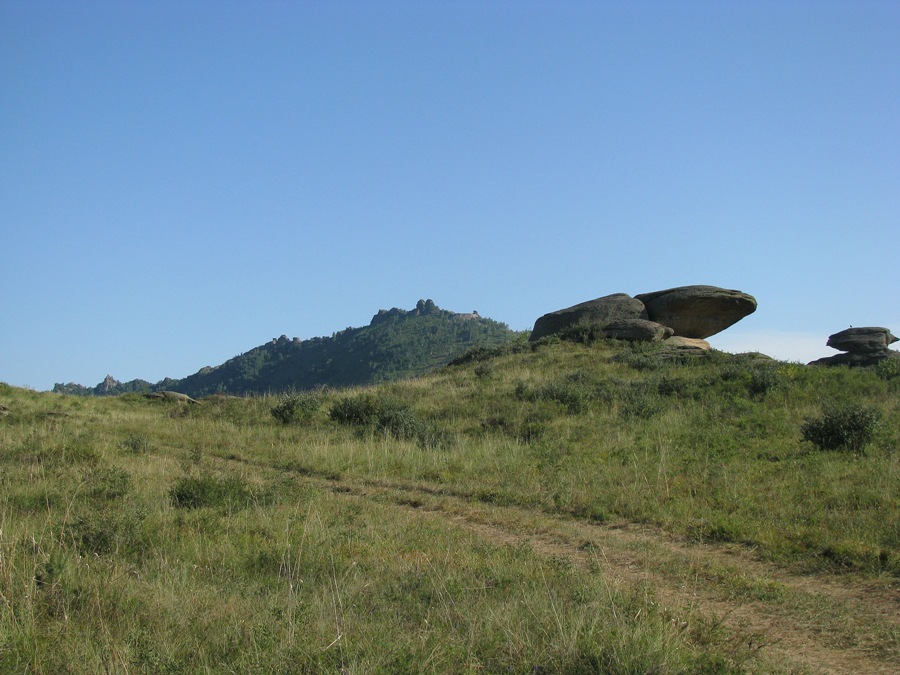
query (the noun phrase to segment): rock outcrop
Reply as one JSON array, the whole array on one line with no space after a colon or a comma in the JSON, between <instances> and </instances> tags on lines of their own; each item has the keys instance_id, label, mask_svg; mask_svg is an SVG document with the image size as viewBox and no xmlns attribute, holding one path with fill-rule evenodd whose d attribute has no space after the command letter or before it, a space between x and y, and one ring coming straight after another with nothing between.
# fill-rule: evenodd
<instances>
[{"instance_id":1,"label":"rock outcrop","mask_svg":"<svg viewBox=\"0 0 900 675\"><path fill-rule=\"evenodd\" d=\"M592 324L602 326L616 321L636 319L648 319L647 314L642 302L624 293L617 293L592 300L567 308L548 313L537 319L529 341L535 341L546 336L552 335L572 326L580 324Z\"/></svg>"},{"instance_id":2,"label":"rock outcrop","mask_svg":"<svg viewBox=\"0 0 900 675\"><path fill-rule=\"evenodd\" d=\"M644 303L650 320L672 328L676 336L704 339L722 331L756 310L758 302L751 296L738 290L730 290L712 286L693 285L636 295L635 298Z\"/></svg>"},{"instance_id":3,"label":"rock outcrop","mask_svg":"<svg viewBox=\"0 0 900 675\"><path fill-rule=\"evenodd\" d=\"M185 394L179 392L169 391L159 391L145 394L143 395L147 398L160 399L183 402L185 403L198 404L199 402Z\"/></svg>"},{"instance_id":4,"label":"rock outcrop","mask_svg":"<svg viewBox=\"0 0 900 675\"><path fill-rule=\"evenodd\" d=\"M705 340L697 338L688 338L680 336L673 336L661 341L665 347L681 351L696 353L703 353L707 352L711 349L711 345Z\"/></svg>"},{"instance_id":5,"label":"rock outcrop","mask_svg":"<svg viewBox=\"0 0 900 675\"><path fill-rule=\"evenodd\" d=\"M602 329L605 336L612 339L642 342L657 342L673 336L672 329L652 321L641 319L624 319L605 324Z\"/></svg>"},{"instance_id":6,"label":"rock outcrop","mask_svg":"<svg viewBox=\"0 0 900 675\"><path fill-rule=\"evenodd\" d=\"M851 328L845 330L829 336L826 346L845 352L856 353L871 353L884 351L893 343L898 341L897 337L891 334L889 329L881 327L863 327Z\"/></svg>"},{"instance_id":7,"label":"rock outcrop","mask_svg":"<svg viewBox=\"0 0 900 675\"><path fill-rule=\"evenodd\" d=\"M613 294L543 315L535 323L530 340L535 341L579 324L590 325L609 338L637 341L662 341L676 337L701 341L727 328L756 310L757 303L754 297L740 291L710 286L695 285L668 289L639 295L632 297L624 293ZM709 350L708 342L701 344L678 344L683 348Z\"/></svg>"},{"instance_id":8,"label":"rock outcrop","mask_svg":"<svg viewBox=\"0 0 900 675\"><path fill-rule=\"evenodd\" d=\"M888 358L900 358L900 353L890 350L889 345L898 341L897 337L891 334L889 329L881 327L852 327L829 336L826 345L844 353L811 361L808 365L823 365L827 366L846 365L852 367L863 367L875 365Z\"/></svg>"}]
</instances>

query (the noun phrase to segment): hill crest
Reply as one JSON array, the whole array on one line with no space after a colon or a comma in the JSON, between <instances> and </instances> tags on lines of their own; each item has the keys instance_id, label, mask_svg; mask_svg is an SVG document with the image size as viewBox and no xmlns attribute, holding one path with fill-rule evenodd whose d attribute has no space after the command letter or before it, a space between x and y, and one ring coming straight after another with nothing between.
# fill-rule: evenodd
<instances>
[{"instance_id":1,"label":"hill crest","mask_svg":"<svg viewBox=\"0 0 900 675\"><path fill-rule=\"evenodd\" d=\"M54 385L53 392L86 396L118 395L123 393L174 390L196 397L219 393L239 395L296 389L303 390L322 386L343 387L371 384L416 376L443 365L474 346L493 347L515 340L520 336L505 324L480 316L477 312L459 313L439 308L432 299L420 300L412 310L396 308L378 310L367 326L346 328L327 337L314 337L303 340L283 334L215 366L205 366L193 374L181 379L166 378L154 384L142 379L121 383L109 375L93 389L74 383Z\"/></svg>"}]
</instances>

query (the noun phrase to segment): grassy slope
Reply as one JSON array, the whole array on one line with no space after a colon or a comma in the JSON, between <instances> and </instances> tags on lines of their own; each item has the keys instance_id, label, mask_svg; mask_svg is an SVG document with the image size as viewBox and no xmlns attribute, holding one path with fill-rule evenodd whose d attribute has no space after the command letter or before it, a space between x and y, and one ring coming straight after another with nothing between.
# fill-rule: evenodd
<instances>
[{"instance_id":1,"label":"grassy slope","mask_svg":"<svg viewBox=\"0 0 900 675\"><path fill-rule=\"evenodd\" d=\"M842 653L875 660L843 663L845 669L890 664L898 659L896 622L877 614L854 624L844 588L870 588L873 609L895 596L900 567L900 479L896 449L900 437L898 381L869 372L775 364L764 368L718 355L692 365L666 363L653 354L611 343L588 346L553 343L441 370L427 377L365 390L321 392L295 424L279 425L270 413L277 399L209 399L199 406L126 397L88 400L0 387L0 402L13 412L0 420L0 670L178 672L188 670L405 672L466 670L655 672L773 670L797 667L791 656L753 643L759 616L783 616L785 625L807 624L820 638L819 658L840 672ZM800 440L800 424L828 399L852 399L882 411L884 422L863 455L821 451ZM382 418L382 430L340 424L328 416L338 402L360 398L398 414ZM841 592L808 592L809 583L839 583ZM678 603L685 585L703 602ZM791 573L813 574L801 585Z\"/></svg>"}]
</instances>

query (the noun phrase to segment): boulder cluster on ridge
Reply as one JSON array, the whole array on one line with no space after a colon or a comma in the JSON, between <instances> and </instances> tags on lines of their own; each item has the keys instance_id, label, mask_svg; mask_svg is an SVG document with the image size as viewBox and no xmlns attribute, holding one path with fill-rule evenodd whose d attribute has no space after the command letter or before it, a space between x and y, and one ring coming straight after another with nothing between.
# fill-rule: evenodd
<instances>
[{"instance_id":1,"label":"boulder cluster on ridge","mask_svg":"<svg viewBox=\"0 0 900 675\"><path fill-rule=\"evenodd\" d=\"M529 340L535 341L543 337L555 334L577 325L597 326L605 337L633 341L663 342L669 346L691 350L707 350L711 347L705 339L722 331L756 310L757 302L753 296L740 291L702 285L691 285L631 296L624 293L609 295L546 314L537 319Z\"/></svg>"}]
</instances>

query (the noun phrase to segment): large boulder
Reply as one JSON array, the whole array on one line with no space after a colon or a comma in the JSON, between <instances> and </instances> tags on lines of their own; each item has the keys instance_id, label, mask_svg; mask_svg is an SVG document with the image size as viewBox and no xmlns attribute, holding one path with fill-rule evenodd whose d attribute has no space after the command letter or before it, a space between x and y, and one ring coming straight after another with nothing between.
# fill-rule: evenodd
<instances>
[{"instance_id":1,"label":"large boulder","mask_svg":"<svg viewBox=\"0 0 900 675\"><path fill-rule=\"evenodd\" d=\"M890 350L888 346L898 340L897 336L892 335L889 329L881 327L852 327L829 336L826 345L844 353L811 361L809 365L861 367L873 366L889 358L900 358L900 353Z\"/></svg>"},{"instance_id":2,"label":"large boulder","mask_svg":"<svg viewBox=\"0 0 900 675\"><path fill-rule=\"evenodd\" d=\"M753 296L736 290L730 290L712 286L693 285L636 295L635 299L643 302L650 320L672 328L676 336L704 339L722 331L756 310L757 302Z\"/></svg>"},{"instance_id":3,"label":"large boulder","mask_svg":"<svg viewBox=\"0 0 900 675\"><path fill-rule=\"evenodd\" d=\"M648 320L640 319L623 319L608 323L603 326L603 333L607 338L639 342L659 342L672 336L673 332L671 328L662 325Z\"/></svg>"},{"instance_id":4,"label":"large boulder","mask_svg":"<svg viewBox=\"0 0 900 675\"><path fill-rule=\"evenodd\" d=\"M829 336L826 345L840 351L858 354L887 351L889 345L898 341L897 337L891 334L889 329L881 327L852 327Z\"/></svg>"},{"instance_id":5,"label":"large boulder","mask_svg":"<svg viewBox=\"0 0 900 675\"><path fill-rule=\"evenodd\" d=\"M529 340L534 341L546 336L552 335L577 324L591 324L603 326L612 322L629 319L647 319L647 313L642 302L624 293L617 293L592 300L564 309L558 310L541 316L536 322Z\"/></svg>"}]
</instances>

